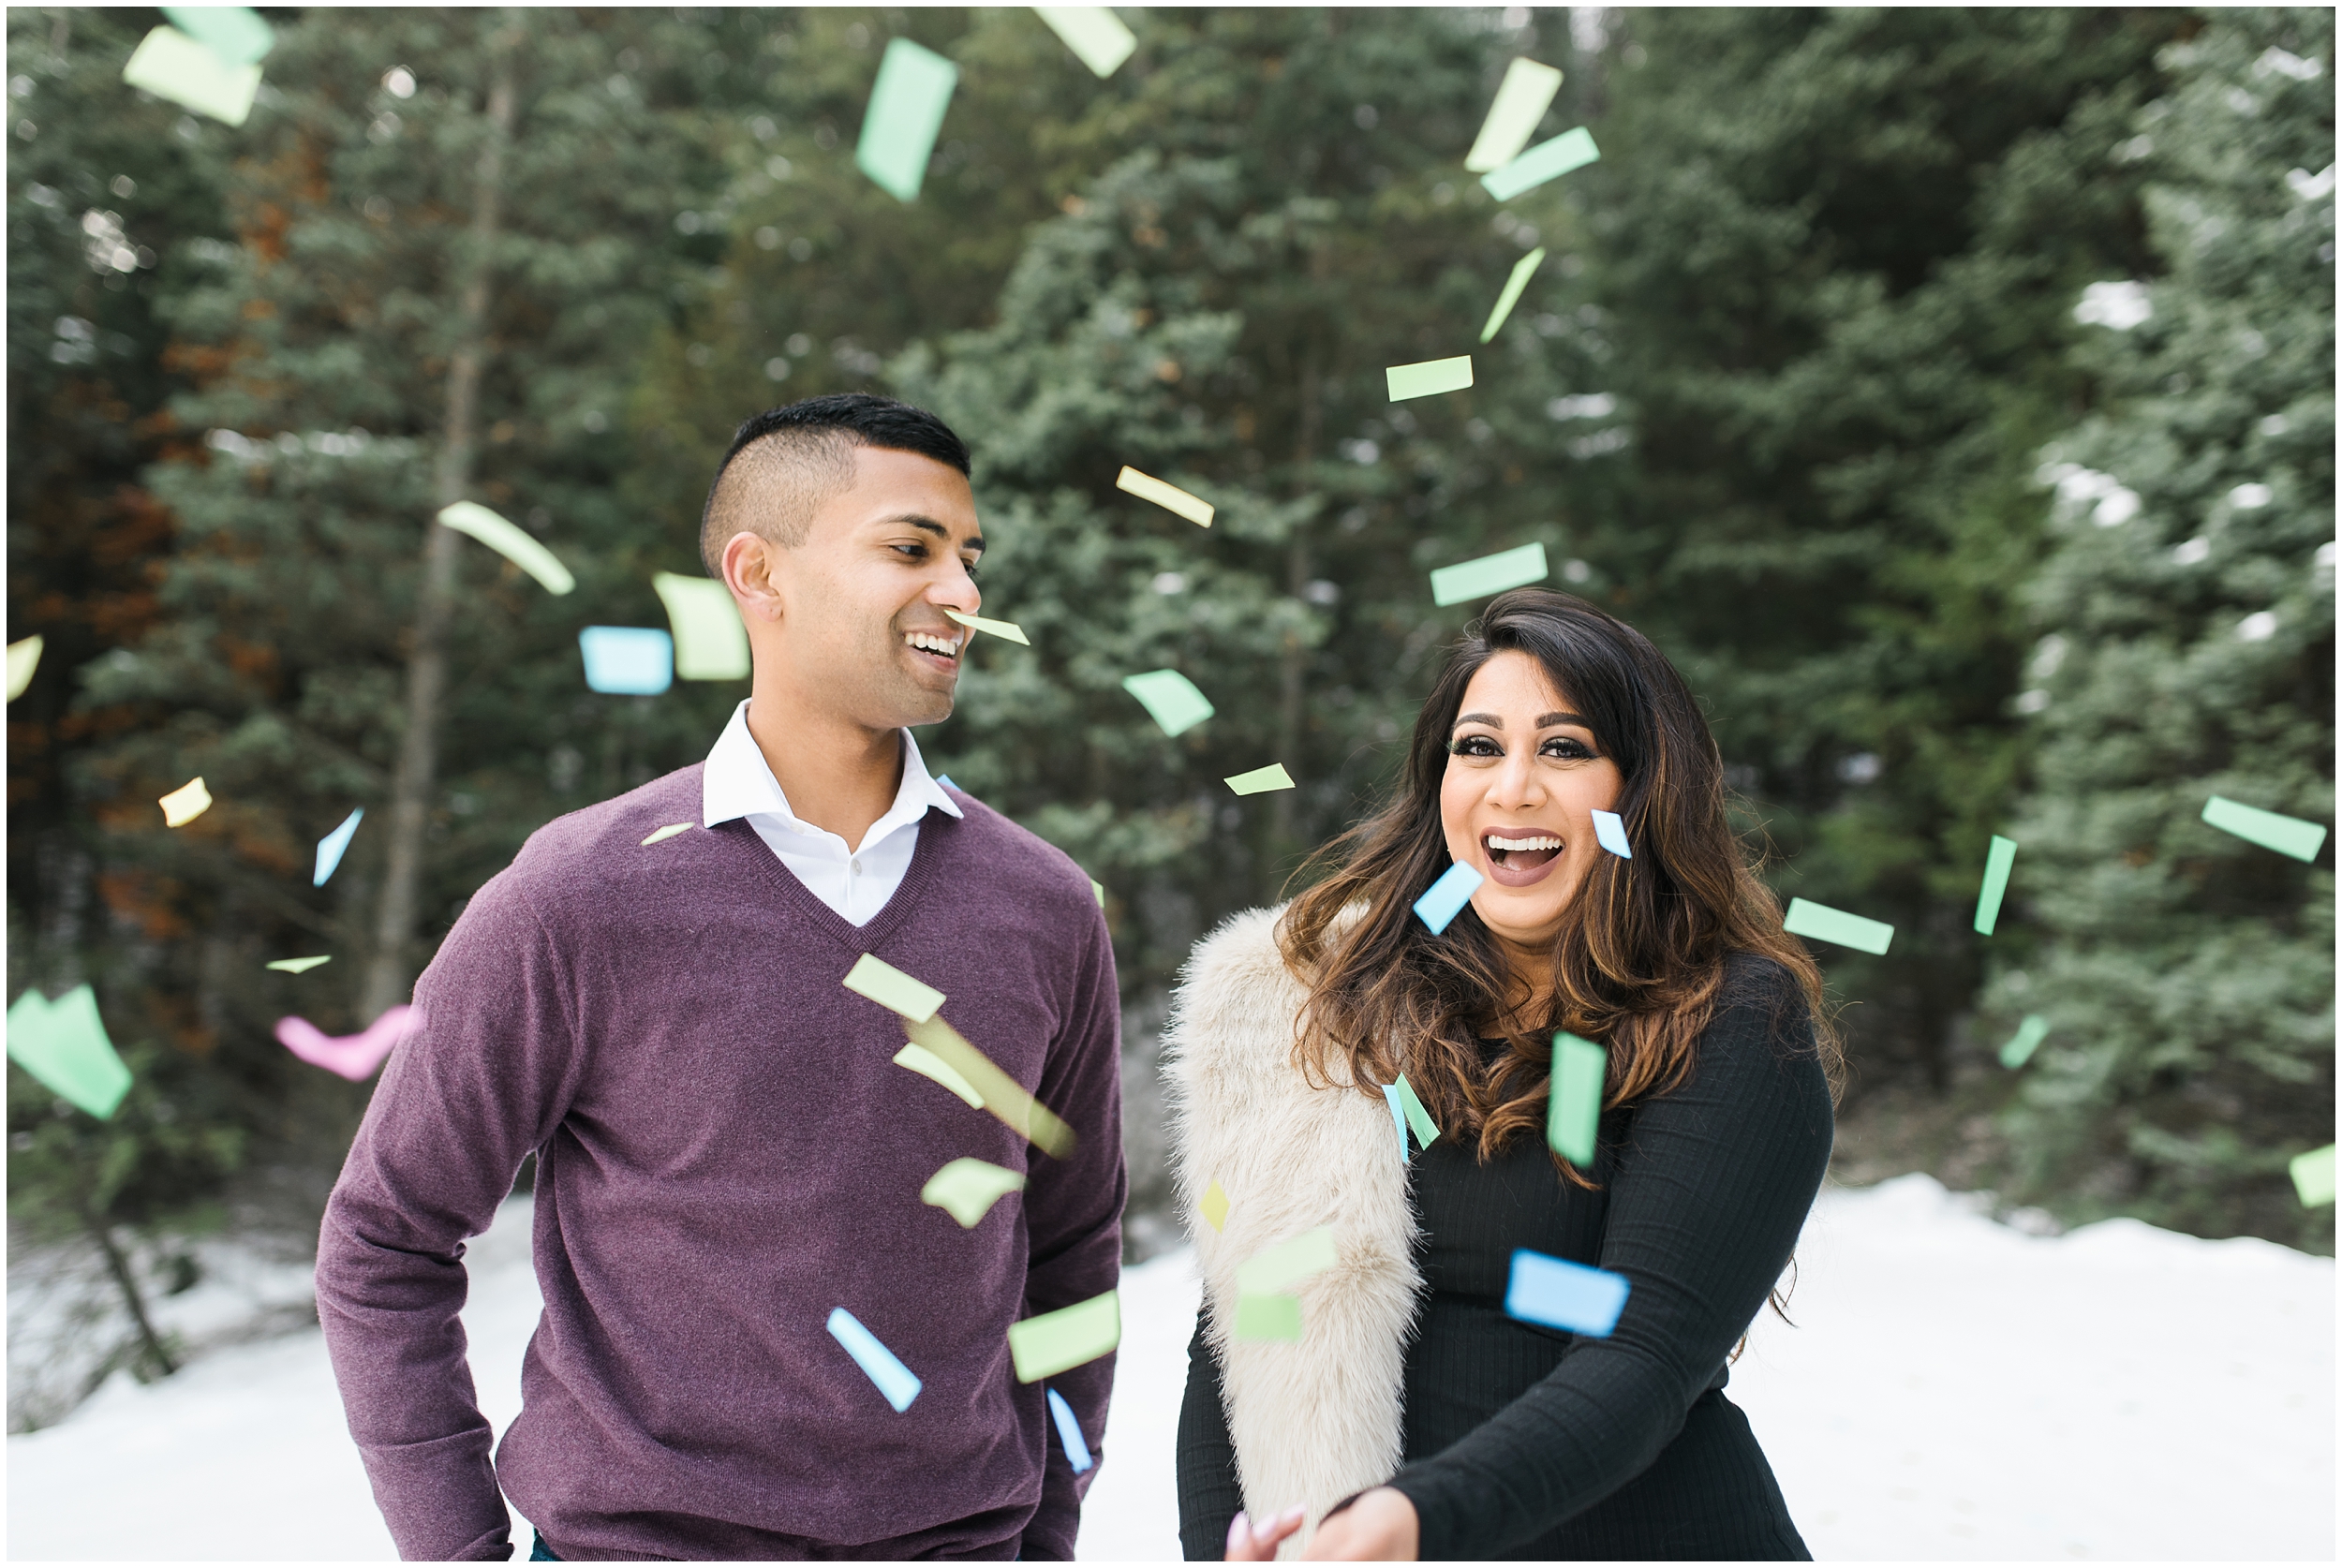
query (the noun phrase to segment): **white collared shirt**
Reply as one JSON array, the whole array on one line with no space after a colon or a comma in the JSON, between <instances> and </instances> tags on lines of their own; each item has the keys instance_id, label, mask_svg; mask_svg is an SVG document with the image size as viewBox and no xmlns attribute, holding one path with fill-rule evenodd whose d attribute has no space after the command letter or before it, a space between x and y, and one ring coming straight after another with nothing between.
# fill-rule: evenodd
<instances>
[{"instance_id":1,"label":"white collared shirt","mask_svg":"<svg viewBox=\"0 0 2342 1568\"><path fill-rule=\"evenodd\" d=\"M812 894L846 921L859 927L876 916L898 889L912 861L921 821L931 806L958 819L964 814L928 773L910 732L902 732L902 778L892 807L867 829L860 847L850 847L841 836L799 820L747 726L748 701L742 701L710 752L704 772L704 826L710 827L744 817L788 870Z\"/></svg>"}]
</instances>

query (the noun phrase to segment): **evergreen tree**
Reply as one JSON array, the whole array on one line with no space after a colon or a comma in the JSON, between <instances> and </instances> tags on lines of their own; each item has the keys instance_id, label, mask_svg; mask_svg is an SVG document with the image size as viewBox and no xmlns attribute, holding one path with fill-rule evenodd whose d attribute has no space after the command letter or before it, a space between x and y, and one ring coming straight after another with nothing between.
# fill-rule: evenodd
<instances>
[{"instance_id":1,"label":"evergreen tree","mask_svg":"<svg viewBox=\"0 0 2342 1568\"><path fill-rule=\"evenodd\" d=\"M2042 479L2055 485L2055 550L2026 595L2042 635L2018 708L2038 714L2038 757L2018 838L2017 888L2044 939L1994 977L1988 1015L2003 1032L2032 1013L2052 1024L2006 1115L2014 1195L2086 1218L2119 1211L2212 1235L2249 1232L2330 1251L2332 1210L2302 1211L2284 1172L2290 1156L2334 1140L2334 845L2307 866L2206 826L2199 813L2213 793L2330 825L2334 820L2334 34L2331 9L2220 10L2168 55L2172 89L2146 108L2116 155L2147 171L2157 277L2100 282L2077 309L2096 338L2082 358L2109 388L2108 404L2046 450Z\"/></svg>"}]
</instances>

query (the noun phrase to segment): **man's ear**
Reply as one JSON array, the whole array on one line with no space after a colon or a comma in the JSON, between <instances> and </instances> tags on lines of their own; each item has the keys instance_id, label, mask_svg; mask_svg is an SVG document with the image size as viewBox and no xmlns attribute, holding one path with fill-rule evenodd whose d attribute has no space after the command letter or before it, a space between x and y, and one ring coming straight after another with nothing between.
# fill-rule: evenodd
<instances>
[{"instance_id":1,"label":"man's ear","mask_svg":"<svg viewBox=\"0 0 2342 1568\"><path fill-rule=\"evenodd\" d=\"M745 615L775 623L782 617L783 604L779 579L785 570L780 561L787 552L756 533L742 530L727 541L720 558L724 582Z\"/></svg>"}]
</instances>

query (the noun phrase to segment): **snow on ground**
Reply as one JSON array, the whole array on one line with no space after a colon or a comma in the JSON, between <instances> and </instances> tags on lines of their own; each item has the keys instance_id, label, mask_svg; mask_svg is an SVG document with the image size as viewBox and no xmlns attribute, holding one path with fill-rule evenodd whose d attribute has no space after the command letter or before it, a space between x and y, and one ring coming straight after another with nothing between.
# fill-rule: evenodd
<instances>
[{"instance_id":1,"label":"snow on ground","mask_svg":"<svg viewBox=\"0 0 2342 1568\"><path fill-rule=\"evenodd\" d=\"M1766 1313L1732 1379L1809 1545L1821 1560L2332 1560L2335 1552L2334 1263L2253 1239L2208 1242L2119 1220L2046 1239L1997 1225L1925 1176L1914 1175L1866 1190L1826 1192L1801 1243L1792 1328ZM12 1559L378 1560L393 1555L348 1439L319 1336L314 1331L219 1351L162 1383L143 1387L118 1378L61 1426L8 1440L8 1554ZM1089 1497L1080 1555L1096 1560L1177 1559L1174 1436L1197 1289L1188 1258L1177 1253L1125 1273L1123 1350L1104 1467ZM524 1199L473 1249L474 1290L466 1316L483 1407L499 1428L517 1413L519 1356L538 1312Z\"/></svg>"}]
</instances>

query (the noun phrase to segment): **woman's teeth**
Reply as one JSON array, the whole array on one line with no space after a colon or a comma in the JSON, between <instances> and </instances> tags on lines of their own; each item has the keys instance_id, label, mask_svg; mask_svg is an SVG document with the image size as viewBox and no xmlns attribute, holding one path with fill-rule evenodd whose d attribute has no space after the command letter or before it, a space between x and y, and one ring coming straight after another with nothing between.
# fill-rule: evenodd
<instances>
[{"instance_id":1,"label":"woman's teeth","mask_svg":"<svg viewBox=\"0 0 2342 1568\"><path fill-rule=\"evenodd\" d=\"M1492 851L1517 851L1541 850L1558 851L1564 847L1563 842L1557 836L1538 836L1518 838L1507 838L1490 835L1486 839L1487 847Z\"/></svg>"},{"instance_id":2,"label":"woman's teeth","mask_svg":"<svg viewBox=\"0 0 2342 1568\"><path fill-rule=\"evenodd\" d=\"M924 632L913 631L905 634L907 643L912 647L956 658L959 639L956 637L948 637Z\"/></svg>"},{"instance_id":3,"label":"woman's teeth","mask_svg":"<svg viewBox=\"0 0 2342 1568\"><path fill-rule=\"evenodd\" d=\"M1547 863L1564 847L1560 836L1546 835L1509 836L1490 834L1484 836L1484 844L1494 865L1521 869L1533 869Z\"/></svg>"}]
</instances>

